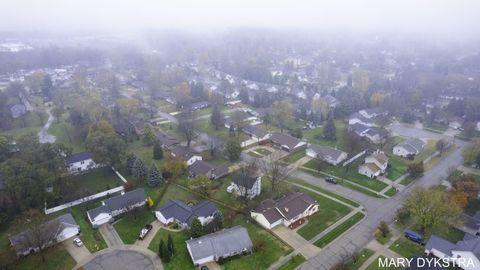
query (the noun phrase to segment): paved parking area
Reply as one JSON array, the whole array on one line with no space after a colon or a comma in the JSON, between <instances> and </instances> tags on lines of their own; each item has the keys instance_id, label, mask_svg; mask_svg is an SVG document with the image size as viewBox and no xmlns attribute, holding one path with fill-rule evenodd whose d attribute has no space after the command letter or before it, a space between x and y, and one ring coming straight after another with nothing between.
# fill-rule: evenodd
<instances>
[{"instance_id":1,"label":"paved parking area","mask_svg":"<svg viewBox=\"0 0 480 270\"><path fill-rule=\"evenodd\" d=\"M92 260L83 266L83 269L88 270L154 270L156 269L152 260L146 255L136 251L130 250L112 250L112 251L97 256Z\"/></svg>"},{"instance_id":2,"label":"paved parking area","mask_svg":"<svg viewBox=\"0 0 480 270\"><path fill-rule=\"evenodd\" d=\"M67 250L72 257L77 263L87 258L91 255L90 251L84 245L80 247L78 247L73 243L73 239L77 237L73 237L71 238L66 240L62 242L62 246Z\"/></svg>"},{"instance_id":3,"label":"paved parking area","mask_svg":"<svg viewBox=\"0 0 480 270\"><path fill-rule=\"evenodd\" d=\"M315 255L322 250L310 243L294 231L282 225L280 225L273 229L272 232L282 239L282 240L286 242L294 249L303 255L307 259L315 256Z\"/></svg>"},{"instance_id":4,"label":"paved parking area","mask_svg":"<svg viewBox=\"0 0 480 270\"><path fill-rule=\"evenodd\" d=\"M102 225L99 227L99 231L103 237L109 247L114 247L121 246L124 244L120 237L112 225L107 223L107 224Z\"/></svg>"}]
</instances>

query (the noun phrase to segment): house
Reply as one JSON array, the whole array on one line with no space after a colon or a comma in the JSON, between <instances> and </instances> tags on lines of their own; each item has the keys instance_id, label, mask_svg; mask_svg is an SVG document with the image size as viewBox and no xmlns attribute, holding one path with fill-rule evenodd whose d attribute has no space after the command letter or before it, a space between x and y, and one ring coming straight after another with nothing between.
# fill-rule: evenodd
<instances>
[{"instance_id":1,"label":"house","mask_svg":"<svg viewBox=\"0 0 480 270\"><path fill-rule=\"evenodd\" d=\"M186 241L188 251L195 266L201 265L210 262L217 261L222 258L226 258L237 255L248 253L252 251L253 246L247 230L243 227L239 226L235 226L224 230Z\"/></svg>"},{"instance_id":2,"label":"house","mask_svg":"<svg viewBox=\"0 0 480 270\"><path fill-rule=\"evenodd\" d=\"M34 236L31 230L27 230L18 234L9 237L10 242L15 251L18 256L25 256L33 252L39 251L35 248L31 247L30 248L28 243L30 243L32 237L36 237L36 234L43 234L42 231L45 230L44 235L49 238L55 238L56 242L45 246L46 247L63 241L79 234L80 232L80 228L75 221L73 217L69 212L52 220L46 223L56 223L51 226L47 225L41 225L36 228L41 231L38 231ZM52 226L59 226L56 228Z\"/></svg>"},{"instance_id":3,"label":"house","mask_svg":"<svg viewBox=\"0 0 480 270\"><path fill-rule=\"evenodd\" d=\"M155 135L157 140L159 141L163 148L169 148L175 145L177 145L180 143L174 138L173 138L166 134L160 131L157 131Z\"/></svg>"},{"instance_id":4,"label":"house","mask_svg":"<svg viewBox=\"0 0 480 270\"><path fill-rule=\"evenodd\" d=\"M194 111L206 108L210 106L210 103L207 101L199 101L201 102L196 102L191 104L191 110Z\"/></svg>"},{"instance_id":5,"label":"house","mask_svg":"<svg viewBox=\"0 0 480 270\"><path fill-rule=\"evenodd\" d=\"M417 138L410 138L398 144L393 147L393 154L399 156L406 157L412 155L416 155L420 153L423 149L425 145L425 142Z\"/></svg>"},{"instance_id":6,"label":"house","mask_svg":"<svg viewBox=\"0 0 480 270\"><path fill-rule=\"evenodd\" d=\"M243 132L251 137L251 139L256 140L254 141L259 142L267 140L272 136L272 134L262 129L252 125L248 125L242 128L242 130Z\"/></svg>"},{"instance_id":7,"label":"house","mask_svg":"<svg viewBox=\"0 0 480 270\"><path fill-rule=\"evenodd\" d=\"M319 159L328 163L335 166L337 165L347 158L348 154L345 152L329 147L312 144L310 144L306 150L306 155L311 157L314 158Z\"/></svg>"},{"instance_id":8,"label":"house","mask_svg":"<svg viewBox=\"0 0 480 270\"><path fill-rule=\"evenodd\" d=\"M373 178L380 176L380 175L385 173L388 165L388 157L382 152L378 150L373 153L365 158L365 163L360 165L358 169L358 173Z\"/></svg>"},{"instance_id":9,"label":"house","mask_svg":"<svg viewBox=\"0 0 480 270\"><path fill-rule=\"evenodd\" d=\"M184 229L189 228L193 219L198 218L202 225L207 225L214 219L214 215L219 211L216 207L211 201L205 200L197 204L192 206L188 205L183 202L179 200L169 200L166 204L159 208L155 212L155 216L162 224L167 225L171 223L175 223L179 225Z\"/></svg>"},{"instance_id":10,"label":"house","mask_svg":"<svg viewBox=\"0 0 480 270\"><path fill-rule=\"evenodd\" d=\"M440 237L436 235L432 235L427 243L425 247L425 253L428 255L432 255L442 259L447 260L453 263L457 266L463 269L473 270L474 269L479 269L480 263L480 238L476 236L466 233L463 240L456 242L458 243L453 243Z\"/></svg>"},{"instance_id":11,"label":"house","mask_svg":"<svg viewBox=\"0 0 480 270\"><path fill-rule=\"evenodd\" d=\"M71 174L75 174L87 171L98 166L94 161L92 158L91 154L87 152L82 152L74 154L73 154L67 157L65 160L66 165L68 170Z\"/></svg>"},{"instance_id":12,"label":"house","mask_svg":"<svg viewBox=\"0 0 480 270\"><path fill-rule=\"evenodd\" d=\"M450 119L449 123L449 127L456 130L462 127L465 121L463 118L459 117L454 117Z\"/></svg>"},{"instance_id":13,"label":"house","mask_svg":"<svg viewBox=\"0 0 480 270\"><path fill-rule=\"evenodd\" d=\"M375 108L363 109L365 110L360 110L359 113L360 114L366 118L369 119L375 118L379 116L384 116L388 115L388 111L385 109L381 107L373 107Z\"/></svg>"},{"instance_id":14,"label":"house","mask_svg":"<svg viewBox=\"0 0 480 270\"><path fill-rule=\"evenodd\" d=\"M357 112L356 112L352 114L351 114L348 119L348 123L350 126L356 124L361 124L369 127L374 126L374 124L372 120L368 118Z\"/></svg>"},{"instance_id":15,"label":"house","mask_svg":"<svg viewBox=\"0 0 480 270\"><path fill-rule=\"evenodd\" d=\"M251 176L243 174L238 174L233 176L231 184L227 188L227 192L235 194L236 196L245 197L251 199L261 194L261 176Z\"/></svg>"},{"instance_id":16,"label":"house","mask_svg":"<svg viewBox=\"0 0 480 270\"><path fill-rule=\"evenodd\" d=\"M270 141L275 145L288 152L292 152L300 149L304 147L306 147L306 142L303 141L299 139L286 134L280 133L273 133L271 137L270 136Z\"/></svg>"},{"instance_id":17,"label":"house","mask_svg":"<svg viewBox=\"0 0 480 270\"><path fill-rule=\"evenodd\" d=\"M331 95L329 94L324 97L327 103L330 108L335 108L340 104L338 100L334 97Z\"/></svg>"},{"instance_id":18,"label":"house","mask_svg":"<svg viewBox=\"0 0 480 270\"><path fill-rule=\"evenodd\" d=\"M371 142L376 144L381 143L385 136L385 133L375 128L370 128L365 132L364 133L364 137L371 141Z\"/></svg>"},{"instance_id":19,"label":"house","mask_svg":"<svg viewBox=\"0 0 480 270\"><path fill-rule=\"evenodd\" d=\"M102 206L87 211L87 216L93 227L96 228L103 224L113 221L115 217L123 213L125 213L135 208L144 206L147 200L147 196L143 188L139 188L111 198L110 198L102 202Z\"/></svg>"},{"instance_id":20,"label":"house","mask_svg":"<svg viewBox=\"0 0 480 270\"><path fill-rule=\"evenodd\" d=\"M260 203L260 205L255 209L251 211L251 217L264 227L270 229L282 224L291 228L294 228L304 222L303 219L317 212L319 208L319 204L308 195L304 193L292 191L290 191L280 196L277 200L268 199Z\"/></svg>"},{"instance_id":21,"label":"house","mask_svg":"<svg viewBox=\"0 0 480 270\"><path fill-rule=\"evenodd\" d=\"M349 125L349 129L359 136L362 137L364 137L366 132L369 130L369 127L360 123L355 123L351 125Z\"/></svg>"},{"instance_id":22,"label":"house","mask_svg":"<svg viewBox=\"0 0 480 270\"><path fill-rule=\"evenodd\" d=\"M18 118L26 114L27 113L27 109L25 105L21 104L15 104L11 106L10 107L9 109L11 117L14 119Z\"/></svg>"},{"instance_id":23,"label":"house","mask_svg":"<svg viewBox=\"0 0 480 270\"><path fill-rule=\"evenodd\" d=\"M133 127L135 129L135 133L138 135L143 135L144 133L145 128L148 124L149 127L151 125L146 121L142 119L138 118L131 120L130 123Z\"/></svg>"},{"instance_id":24,"label":"house","mask_svg":"<svg viewBox=\"0 0 480 270\"><path fill-rule=\"evenodd\" d=\"M467 218L464 225L469 230L474 234L480 234L480 211L478 211L472 216Z\"/></svg>"},{"instance_id":25,"label":"house","mask_svg":"<svg viewBox=\"0 0 480 270\"><path fill-rule=\"evenodd\" d=\"M204 160L196 160L192 165L188 167L190 177L194 177L202 175L204 175L208 177L213 180L218 179L228 174L229 172L229 168L221 164L217 164L203 161Z\"/></svg>"},{"instance_id":26,"label":"house","mask_svg":"<svg viewBox=\"0 0 480 270\"><path fill-rule=\"evenodd\" d=\"M202 160L202 156L198 153L192 149L188 147L179 145L175 145L170 148L171 152L171 155L175 158L181 159L187 163L187 166L190 166L198 160Z\"/></svg>"}]
</instances>

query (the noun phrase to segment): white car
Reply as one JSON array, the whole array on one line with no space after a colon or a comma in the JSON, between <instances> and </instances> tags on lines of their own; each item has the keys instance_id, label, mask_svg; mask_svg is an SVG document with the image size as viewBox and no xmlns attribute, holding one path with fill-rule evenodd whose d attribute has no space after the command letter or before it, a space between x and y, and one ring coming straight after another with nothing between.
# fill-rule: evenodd
<instances>
[{"instance_id":1,"label":"white car","mask_svg":"<svg viewBox=\"0 0 480 270\"><path fill-rule=\"evenodd\" d=\"M83 243L80 238L78 238L78 237L73 240L73 241L76 246L79 247L83 246Z\"/></svg>"}]
</instances>

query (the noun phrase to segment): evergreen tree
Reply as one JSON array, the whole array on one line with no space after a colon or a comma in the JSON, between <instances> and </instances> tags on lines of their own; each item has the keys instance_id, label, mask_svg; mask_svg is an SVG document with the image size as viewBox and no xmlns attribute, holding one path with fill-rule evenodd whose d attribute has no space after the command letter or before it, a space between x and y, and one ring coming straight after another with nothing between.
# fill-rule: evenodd
<instances>
[{"instance_id":1,"label":"evergreen tree","mask_svg":"<svg viewBox=\"0 0 480 270\"><path fill-rule=\"evenodd\" d=\"M161 259L163 259L165 255L165 245L163 239L161 239L159 245L158 254Z\"/></svg>"},{"instance_id":2,"label":"evergreen tree","mask_svg":"<svg viewBox=\"0 0 480 270\"><path fill-rule=\"evenodd\" d=\"M241 144L239 140L235 138L232 138L227 141L225 148L226 154L229 160L233 162L234 161L238 160L240 157L242 149Z\"/></svg>"},{"instance_id":3,"label":"evergreen tree","mask_svg":"<svg viewBox=\"0 0 480 270\"><path fill-rule=\"evenodd\" d=\"M134 166L136 159L137 161L137 156L134 154L132 153L128 155L126 164L127 166L127 173L130 175L134 174L133 173L133 169L135 165Z\"/></svg>"},{"instance_id":4,"label":"evergreen tree","mask_svg":"<svg viewBox=\"0 0 480 270\"><path fill-rule=\"evenodd\" d=\"M190 234L192 238L196 238L202 236L203 234L203 227L199 219L198 218L194 218L196 219L193 219L190 228Z\"/></svg>"},{"instance_id":5,"label":"evergreen tree","mask_svg":"<svg viewBox=\"0 0 480 270\"><path fill-rule=\"evenodd\" d=\"M158 160L162 159L163 157L163 150L159 141L158 140L154 143L153 152L153 159Z\"/></svg>"},{"instance_id":6,"label":"evergreen tree","mask_svg":"<svg viewBox=\"0 0 480 270\"><path fill-rule=\"evenodd\" d=\"M172 236L169 233L167 243L168 250L169 250L171 254L174 254L175 252L174 244Z\"/></svg>"},{"instance_id":7,"label":"evergreen tree","mask_svg":"<svg viewBox=\"0 0 480 270\"><path fill-rule=\"evenodd\" d=\"M214 129L217 130L224 124L224 116L221 110L218 105L214 105L212 110L211 117L211 121L212 125L216 128Z\"/></svg>"},{"instance_id":8,"label":"evergreen tree","mask_svg":"<svg viewBox=\"0 0 480 270\"><path fill-rule=\"evenodd\" d=\"M154 186L158 186L161 182L161 173L153 161L150 167L148 179L148 185L154 187Z\"/></svg>"},{"instance_id":9,"label":"evergreen tree","mask_svg":"<svg viewBox=\"0 0 480 270\"><path fill-rule=\"evenodd\" d=\"M323 133L324 137L329 140L336 140L336 129L334 121L332 114L328 119L325 125Z\"/></svg>"},{"instance_id":10,"label":"evergreen tree","mask_svg":"<svg viewBox=\"0 0 480 270\"><path fill-rule=\"evenodd\" d=\"M163 248L164 256L163 261L167 263L170 262L172 255L172 254L166 245L165 244Z\"/></svg>"},{"instance_id":11,"label":"evergreen tree","mask_svg":"<svg viewBox=\"0 0 480 270\"><path fill-rule=\"evenodd\" d=\"M142 139L142 141L145 145L150 146L154 144L156 140L155 134L152 128L148 125L146 125Z\"/></svg>"},{"instance_id":12,"label":"evergreen tree","mask_svg":"<svg viewBox=\"0 0 480 270\"><path fill-rule=\"evenodd\" d=\"M132 175L138 180L146 180L147 176L147 170L146 166L144 162L141 158L137 158L135 161Z\"/></svg>"}]
</instances>

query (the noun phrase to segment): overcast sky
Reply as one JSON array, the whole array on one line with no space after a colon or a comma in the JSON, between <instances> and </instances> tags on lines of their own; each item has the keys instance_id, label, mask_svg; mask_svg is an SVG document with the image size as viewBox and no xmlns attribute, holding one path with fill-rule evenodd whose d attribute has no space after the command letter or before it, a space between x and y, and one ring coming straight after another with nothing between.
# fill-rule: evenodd
<instances>
[{"instance_id":1,"label":"overcast sky","mask_svg":"<svg viewBox=\"0 0 480 270\"><path fill-rule=\"evenodd\" d=\"M480 1L476 0L364 0L334 0L318 1L297 0L293 1L271 0L198 0L194 1L182 0L165 1L161 0L12 0L0 0L0 30L123 30L135 30L149 28L185 29L193 31L206 30L219 30L235 27L242 27L322 29L365 30L383 30L441 34L446 37L453 34L457 36L480 35Z\"/></svg>"}]
</instances>

